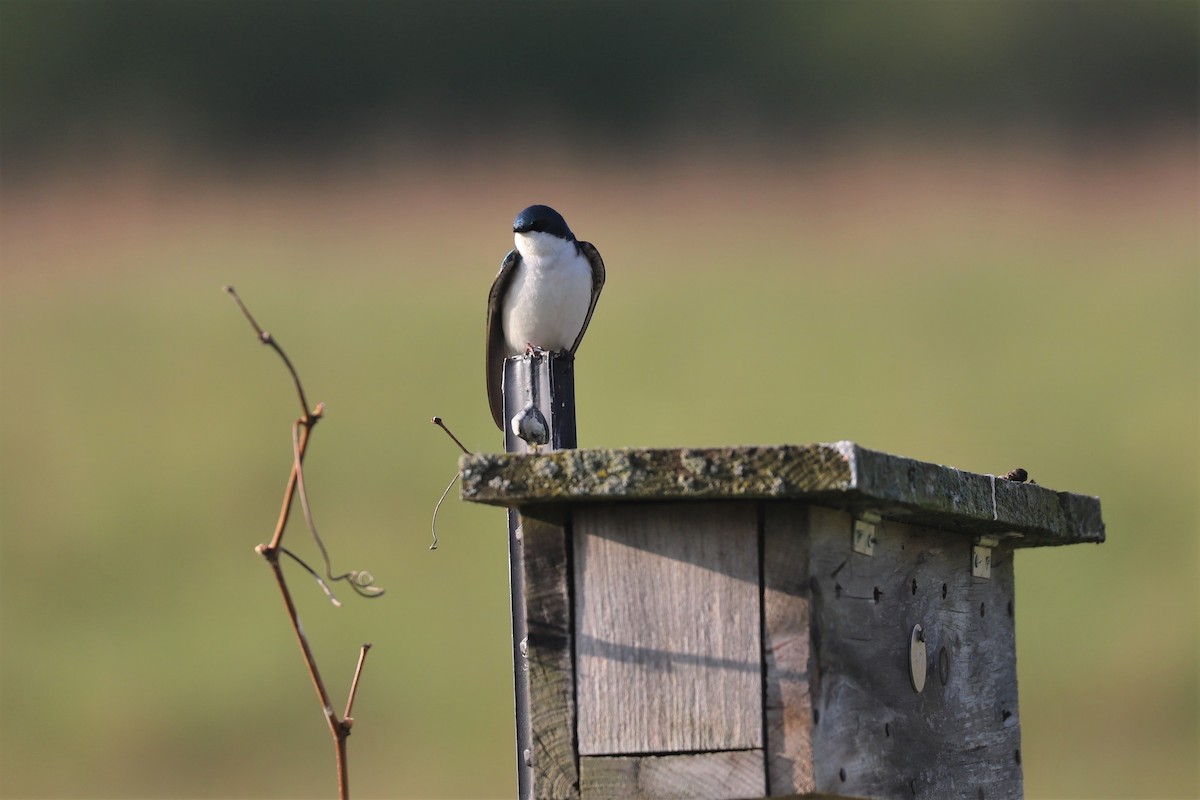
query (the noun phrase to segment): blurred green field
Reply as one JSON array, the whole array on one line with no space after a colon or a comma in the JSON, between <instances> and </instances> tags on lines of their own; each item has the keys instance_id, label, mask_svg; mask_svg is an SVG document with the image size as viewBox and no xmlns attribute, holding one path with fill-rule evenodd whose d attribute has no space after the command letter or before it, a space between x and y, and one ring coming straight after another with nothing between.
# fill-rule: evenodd
<instances>
[{"instance_id":1,"label":"blurred green field","mask_svg":"<svg viewBox=\"0 0 1200 800\"><path fill-rule=\"evenodd\" d=\"M252 547L269 538L290 461L289 425L297 410L286 374L219 289L231 282L300 368L311 400L328 404L306 470L316 518L339 569L370 568L388 595L332 609L298 570L291 570L302 614L334 697L343 699L360 642L372 641L349 745L355 797L501 798L514 794L504 514L448 501L440 520L441 549L428 552L430 511L456 464L456 449L427 419L440 413L471 448L499 447L482 389L482 331L486 290L511 241L510 218L527 203L550 202L605 256L610 278L577 363L582 446L674 446L855 440L866 446L984 473L1024 466L1042 485L1101 496L1110 539L1105 545L1022 552L1018 558L1017 631L1026 790L1029 798L1190 797L1200 795L1197 572L1200 567L1200 296L1195 143L1154 142L1079 153L1056 149L849 149L810 160L719 160L697 153L667 164L564 164L541 173L522 163L381 167L369 172L254 173L236 178L129 168L4 188L0 330L0 795L13 798L331 797L335 784L329 738L271 579ZM312 554L295 526L291 545Z\"/></svg>"}]
</instances>

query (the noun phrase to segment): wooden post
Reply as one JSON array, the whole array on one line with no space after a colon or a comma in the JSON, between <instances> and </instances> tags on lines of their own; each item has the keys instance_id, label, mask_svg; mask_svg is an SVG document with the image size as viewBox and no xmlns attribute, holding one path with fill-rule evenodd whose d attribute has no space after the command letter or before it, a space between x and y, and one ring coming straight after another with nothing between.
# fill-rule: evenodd
<instances>
[{"instance_id":1,"label":"wooden post","mask_svg":"<svg viewBox=\"0 0 1200 800\"><path fill-rule=\"evenodd\" d=\"M570 354L539 352L508 358L504 363L503 384L506 452L518 454L576 447L573 358ZM531 719L528 603L531 595L538 602L546 592L555 592L556 586L544 586L539 582L546 570L527 568L525 540L534 537L533 560L551 557L563 549L554 542L566 536L559 526L540 524L527 514L523 517L515 507L508 510L510 590L513 636L514 689L517 753L518 797L524 800L535 796L531 766L534 746ZM535 639L541 635L542 630L535 630ZM563 624L556 618L550 624Z\"/></svg>"},{"instance_id":2,"label":"wooden post","mask_svg":"<svg viewBox=\"0 0 1200 800\"><path fill-rule=\"evenodd\" d=\"M529 748L522 797L580 800L593 798L916 797L1018 798L1023 793L1015 657L1013 552L1018 548L1104 541L1099 500L884 454L844 442L838 444L702 450L565 450L530 456L473 454L462 459L464 498L519 510L518 565L525 592L513 616L524 624Z\"/></svg>"}]
</instances>

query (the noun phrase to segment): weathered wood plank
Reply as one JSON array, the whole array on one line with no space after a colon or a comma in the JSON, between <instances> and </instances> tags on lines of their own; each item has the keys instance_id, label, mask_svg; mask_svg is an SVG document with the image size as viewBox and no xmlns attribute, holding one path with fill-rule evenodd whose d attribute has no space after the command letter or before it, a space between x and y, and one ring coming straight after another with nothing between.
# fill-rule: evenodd
<instances>
[{"instance_id":1,"label":"weathered wood plank","mask_svg":"<svg viewBox=\"0 0 1200 800\"><path fill-rule=\"evenodd\" d=\"M659 500L684 497L692 499L788 497L795 494L853 488L851 462L836 444L715 449L575 449L528 457L499 453L464 456L459 460L463 473L462 496L470 501L516 506L533 499L542 502L629 499Z\"/></svg>"},{"instance_id":2,"label":"weathered wood plank","mask_svg":"<svg viewBox=\"0 0 1200 800\"><path fill-rule=\"evenodd\" d=\"M748 503L695 503L576 508L574 515L578 744L581 756L746 749L762 747L762 717L760 627L756 508Z\"/></svg>"},{"instance_id":3,"label":"weathered wood plank","mask_svg":"<svg viewBox=\"0 0 1200 800\"><path fill-rule=\"evenodd\" d=\"M933 531L889 522L878 523L873 557L853 552L850 546L851 519L846 513L813 507L809 522L811 583L818 677L813 745L816 791L857 797L900 798L982 797L989 800L1022 796L1014 648L1012 548L994 547L991 579L972 578L969 566L970 541ZM929 677L919 694L910 682L909 659L910 636L917 623L924 629Z\"/></svg>"},{"instance_id":4,"label":"weathered wood plank","mask_svg":"<svg viewBox=\"0 0 1200 800\"><path fill-rule=\"evenodd\" d=\"M1054 491L1038 485L1022 484L866 449L851 442L794 446L693 449L565 450L534 456L507 454L475 454L461 458L463 499L511 507L529 503L689 499L775 499L806 500L857 512L871 511L890 519L974 535L1021 534L1015 545L1021 547L1104 541L1104 528L1098 498Z\"/></svg>"},{"instance_id":5,"label":"weathered wood plank","mask_svg":"<svg viewBox=\"0 0 1200 800\"><path fill-rule=\"evenodd\" d=\"M658 800L692 798L708 800L732 800L765 796L763 751L759 750L738 751L664 756L585 757L580 759L581 797L587 800L626 798L634 800Z\"/></svg>"},{"instance_id":6,"label":"weathered wood plank","mask_svg":"<svg viewBox=\"0 0 1200 800\"><path fill-rule=\"evenodd\" d=\"M527 633L526 645L530 700L530 763L532 774L532 797L542 800L576 800L579 796L578 773L574 749L575 725L574 676L568 535L562 510L527 506L520 515Z\"/></svg>"},{"instance_id":7,"label":"weathered wood plank","mask_svg":"<svg viewBox=\"0 0 1200 800\"><path fill-rule=\"evenodd\" d=\"M812 738L812 709L810 671L810 618L807 508L800 503L767 503L763 510L763 648L765 671L766 748L769 796L775 797L811 793L814 789Z\"/></svg>"}]
</instances>

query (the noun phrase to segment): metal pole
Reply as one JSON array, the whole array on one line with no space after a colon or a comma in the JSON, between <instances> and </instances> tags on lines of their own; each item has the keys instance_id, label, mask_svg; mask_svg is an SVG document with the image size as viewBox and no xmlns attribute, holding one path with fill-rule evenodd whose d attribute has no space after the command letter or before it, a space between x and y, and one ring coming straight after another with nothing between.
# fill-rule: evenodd
<instances>
[{"instance_id":1,"label":"metal pole","mask_svg":"<svg viewBox=\"0 0 1200 800\"><path fill-rule=\"evenodd\" d=\"M577 447L575 415L573 356L566 354L533 353L509 358L504 363L503 385L506 452L524 454ZM532 748L525 597L521 519L517 508L508 510L510 588L513 634L513 651L517 753L518 797L522 800L532 800L532 770L530 760Z\"/></svg>"}]
</instances>

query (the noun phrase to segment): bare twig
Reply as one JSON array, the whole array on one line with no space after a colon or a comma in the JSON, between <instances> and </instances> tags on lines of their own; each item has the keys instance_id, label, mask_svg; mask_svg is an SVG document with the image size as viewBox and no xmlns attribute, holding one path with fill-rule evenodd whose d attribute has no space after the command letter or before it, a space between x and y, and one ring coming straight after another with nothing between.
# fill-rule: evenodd
<instances>
[{"instance_id":1,"label":"bare twig","mask_svg":"<svg viewBox=\"0 0 1200 800\"><path fill-rule=\"evenodd\" d=\"M307 415L297 422L302 425L298 444L294 449L295 453L293 465L285 491L281 510L269 548L277 550L280 546L295 495L301 467L308 443L311 430L322 416L324 409L323 404L319 404L312 415Z\"/></svg>"},{"instance_id":2,"label":"bare twig","mask_svg":"<svg viewBox=\"0 0 1200 800\"><path fill-rule=\"evenodd\" d=\"M295 483L297 488L305 521L324 561L326 578L331 581L347 580L350 586L361 596L370 598L382 596L386 590L373 586L374 578L370 572L363 570L354 570L334 576L328 552L316 528L308 498L304 480L302 464L301 439L302 420L298 420L293 426L293 442L294 458L293 473L296 477ZM324 587L336 605L340 605L326 586Z\"/></svg>"},{"instance_id":3,"label":"bare twig","mask_svg":"<svg viewBox=\"0 0 1200 800\"><path fill-rule=\"evenodd\" d=\"M471 455L471 451L454 435L446 425L440 416L436 416L432 418L431 422L442 429L455 443L465 455Z\"/></svg>"},{"instance_id":4,"label":"bare twig","mask_svg":"<svg viewBox=\"0 0 1200 800\"><path fill-rule=\"evenodd\" d=\"M244 303L232 285L222 287L232 298L255 331L260 342L272 348L279 356L291 375L302 410L302 415L295 425L302 427L298 445L295 449L297 453L284 495L283 503L273 536L267 548L273 551L280 547L296 490L300 467L307 448L310 431L322 417L324 412L324 404L320 403L310 412L303 386L298 374L291 361L273 336L262 328Z\"/></svg>"},{"instance_id":5,"label":"bare twig","mask_svg":"<svg viewBox=\"0 0 1200 800\"><path fill-rule=\"evenodd\" d=\"M431 523L432 543L428 549L435 551L438 547L438 539L436 529L437 516L444 501L455 483L462 476L459 470L446 487L435 506ZM471 453L446 425L440 416L434 416L430 422L439 427L451 438L464 454L470 455Z\"/></svg>"},{"instance_id":6,"label":"bare twig","mask_svg":"<svg viewBox=\"0 0 1200 800\"><path fill-rule=\"evenodd\" d=\"M343 722L348 726L353 724L353 717L352 713L354 701L355 701L360 677L367 653L372 647L371 643L366 643L361 646L359 660L352 681L343 718Z\"/></svg>"},{"instance_id":7,"label":"bare twig","mask_svg":"<svg viewBox=\"0 0 1200 800\"><path fill-rule=\"evenodd\" d=\"M437 516L444 501L452 488L462 475L459 470L446 487L434 508L431 528L432 536L432 542L429 549L435 551L438 547L438 539L436 529Z\"/></svg>"},{"instance_id":8,"label":"bare twig","mask_svg":"<svg viewBox=\"0 0 1200 800\"><path fill-rule=\"evenodd\" d=\"M278 552L288 556L312 576L322 590L330 600L335 607L340 607L341 603L334 594L322 576L302 559L287 548L281 546L278 550Z\"/></svg>"},{"instance_id":9,"label":"bare twig","mask_svg":"<svg viewBox=\"0 0 1200 800\"><path fill-rule=\"evenodd\" d=\"M349 800L348 767L345 740L349 733L337 716L317 666L314 654L301 624L279 560L279 549L273 550L260 544L258 551L269 563L284 602L288 617L301 649L305 663L334 741L339 785L339 800Z\"/></svg>"},{"instance_id":10,"label":"bare twig","mask_svg":"<svg viewBox=\"0 0 1200 800\"><path fill-rule=\"evenodd\" d=\"M258 550L267 560L271 566L282 595L288 614L310 672L322 708L332 727L337 723L337 717L322 679L317 668L314 655L299 620L298 615L279 562L278 551L273 552L260 545Z\"/></svg>"},{"instance_id":11,"label":"bare twig","mask_svg":"<svg viewBox=\"0 0 1200 800\"><path fill-rule=\"evenodd\" d=\"M255 549L269 563L323 712L335 744L340 800L349 800L348 764L346 741L353 724L350 714L369 645L364 645L356 668L344 717L339 720L319 671L314 654L302 626L280 562L280 553L287 555L313 576L335 605L341 605L324 581L307 563L281 545L294 497L299 494L304 516L325 563L328 580L348 579L357 592L365 596L377 596L383 592L371 586L373 579L367 571L356 571L332 577L329 555L316 530L304 485L303 461L313 428L323 416L324 404L320 403L310 411L299 375L285 352L272 336L261 328L231 285L223 288L232 297L257 334L260 342L268 345L278 354L291 375L303 413L292 425L293 462L278 521L270 542Z\"/></svg>"},{"instance_id":12,"label":"bare twig","mask_svg":"<svg viewBox=\"0 0 1200 800\"><path fill-rule=\"evenodd\" d=\"M292 363L282 348L275 340L272 335L261 327L243 302L232 285L227 285L222 288L231 295L237 305L256 332L260 341L275 350L286 366L293 380L304 416L307 417L309 408L300 378Z\"/></svg>"}]
</instances>

